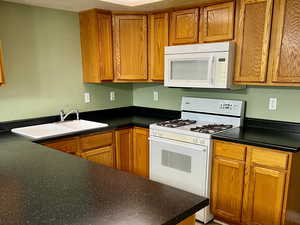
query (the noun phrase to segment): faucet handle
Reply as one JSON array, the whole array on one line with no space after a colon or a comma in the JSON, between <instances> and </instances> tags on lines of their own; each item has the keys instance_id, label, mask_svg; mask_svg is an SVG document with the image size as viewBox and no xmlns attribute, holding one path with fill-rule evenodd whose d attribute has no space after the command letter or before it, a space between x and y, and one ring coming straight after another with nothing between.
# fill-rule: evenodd
<instances>
[{"instance_id":1,"label":"faucet handle","mask_svg":"<svg viewBox=\"0 0 300 225\"><path fill-rule=\"evenodd\" d=\"M64 116L65 114L63 109L61 110L60 111L60 118L61 122L64 121Z\"/></svg>"}]
</instances>

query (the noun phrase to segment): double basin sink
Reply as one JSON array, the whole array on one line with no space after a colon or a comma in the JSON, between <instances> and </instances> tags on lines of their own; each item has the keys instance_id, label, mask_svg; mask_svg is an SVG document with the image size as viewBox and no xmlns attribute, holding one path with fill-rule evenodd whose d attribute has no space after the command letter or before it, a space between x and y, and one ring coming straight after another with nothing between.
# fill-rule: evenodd
<instances>
[{"instance_id":1,"label":"double basin sink","mask_svg":"<svg viewBox=\"0 0 300 225\"><path fill-rule=\"evenodd\" d=\"M44 124L40 125L32 126L17 128L11 130L12 132L26 137L31 139L32 140L41 140L43 139L57 137L63 135L75 133L77 132L90 130L100 128L107 127L108 125L109 124L95 122L84 120L71 120L73 121L68 121L52 123Z\"/></svg>"}]
</instances>

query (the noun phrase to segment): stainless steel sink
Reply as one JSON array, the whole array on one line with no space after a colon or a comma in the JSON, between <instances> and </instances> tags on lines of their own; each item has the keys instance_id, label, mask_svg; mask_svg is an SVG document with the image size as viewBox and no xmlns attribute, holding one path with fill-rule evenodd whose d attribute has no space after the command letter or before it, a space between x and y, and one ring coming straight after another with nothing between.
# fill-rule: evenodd
<instances>
[{"instance_id":1,"label":"stainless steel sink","mask_svg":"<svg viewBox=\"0 0 300 225\"><path fill-rule=\"evenodd\" d=\"M72 120L74 121L69 121L53 123L25 127L17 128L11 130L12 132L29 138L33 140L39 140L47 138L50 138L72 133L94 129L106 127L108 126L108 124L95 122L84 120Z\"/></svg>"}]
</instances>

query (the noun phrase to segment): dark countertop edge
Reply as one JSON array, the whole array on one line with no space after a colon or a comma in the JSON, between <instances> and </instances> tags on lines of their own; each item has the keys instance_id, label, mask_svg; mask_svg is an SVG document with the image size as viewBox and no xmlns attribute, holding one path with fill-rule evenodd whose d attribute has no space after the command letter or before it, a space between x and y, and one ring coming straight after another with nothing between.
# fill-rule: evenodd
<instances>
[{"instance_id":1,"label":"dark countertop edge","mask_svg":"<svg viewBox=\"0 0 300 225\"><path fill-rule=\"evenodd\" d=\"M277 150L278 150L295 153L300 151L300 145L297 149L297 147L293 147L278 145L262 142L246 140L244 139L239 139L230 137L222 136L218 136L217 134L212 136L212 139L224 141L228 141L241 144L245 144L260 147L267 148L271 148Z\"/></svg>"},{"instance_id":2,"label":"dark countertop edge","mask_svg":"<svg viewBox=\"0 0 300 225\"><path fill-rule=\"evenodd\" d=\"M182 213L183 214L178 215L171 220L161 225L176 225L189 217L193 215L200 210L209 205L209 199L206 199L206 200L196 205L190 209Z\"/></svg>"}]
</instances>

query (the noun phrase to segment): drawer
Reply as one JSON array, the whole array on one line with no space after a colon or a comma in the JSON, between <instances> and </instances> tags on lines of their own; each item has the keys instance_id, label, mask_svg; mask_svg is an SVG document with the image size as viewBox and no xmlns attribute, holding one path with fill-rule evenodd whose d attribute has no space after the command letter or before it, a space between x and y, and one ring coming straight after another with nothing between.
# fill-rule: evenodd
<instances>
[{"instance_id":1,"label":"drawer","mask_svg":"<svg viewBox=\"0 0 300 225\"><path fill-rule=\"evenodd\" d=\"M50 148L51 148L65 152L70 153L76 153L78 150L78 138L74 137L75 138L68 138L60 139L52 141L50 141L42 143L41 144Z\"/></svg>"},{"instance_id":2,"label":"drawer","mask_svg":"<svg viewBox=\"0 0 300 225\"><path fill-rule=\"evenodd\" d=\"M113 141L113 132L104 132L106 133L101 133L88 135L80 136L80 147L81 151L86 151L88 150L106 146L112 145Z\"/></svg>"},{"instance_id":3,"label":"drawer","mask_svg":"<svg viewBox=\"0 0 300 225\"><path fill-rule=\"evenodd\" d=\"M246 146L244 145L228 142L218 141L214 141L214 153L216 157L222 157L236 160L245 161L246 155Z\"/></svg>"},{"instance_id":4,"label":"drawer","mask_svg":"<svg viewBox=\"0 0 300 225\"><path fill-rule=\"evenodd\" d=\"M285 170L288 169L289 153L282 152L274 150L270 150L268 149L251 146L249 146L249 150L251 150L251 163L274 168L283 169Z\"/></svg>"}]
</instances>

